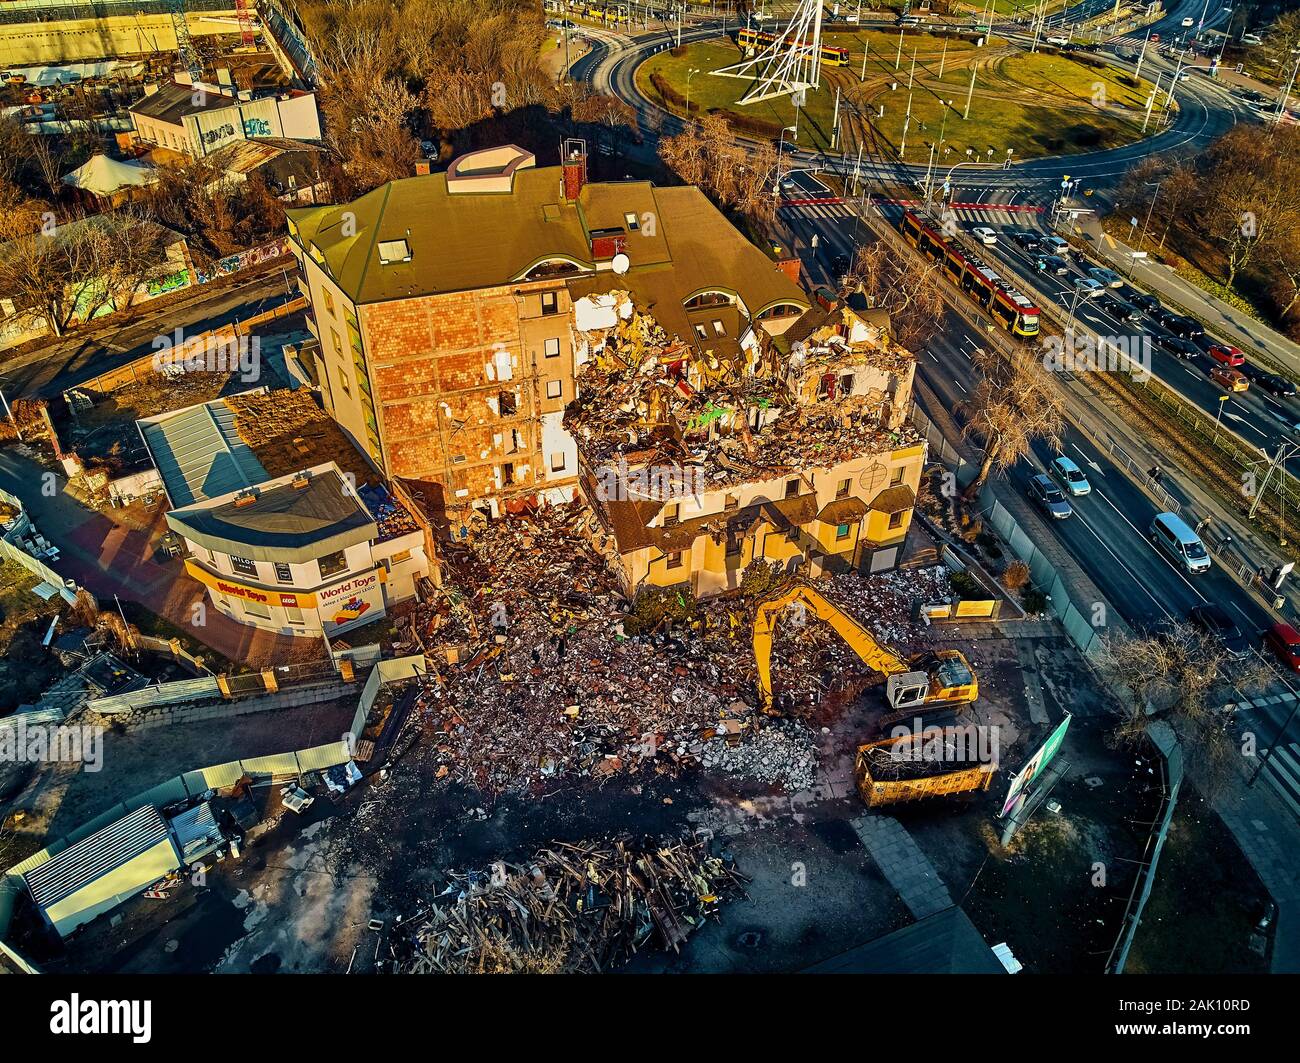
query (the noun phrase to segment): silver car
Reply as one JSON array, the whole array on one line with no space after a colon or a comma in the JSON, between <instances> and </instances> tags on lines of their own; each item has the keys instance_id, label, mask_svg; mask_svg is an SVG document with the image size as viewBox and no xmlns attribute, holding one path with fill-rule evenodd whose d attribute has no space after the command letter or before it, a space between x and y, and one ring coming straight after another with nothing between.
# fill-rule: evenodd
<instances>
[{"instance_id":1,"label":"silver car","mask_svg":"<svg viewBox=\"0 0 1300 1063\"><path fill-rule=\"evenodd\" d=\"M1028 492L1029 496L1046 514L1054 519L1064 519L1073 515L1073 509L1059 487L1047 475L1039 474L1030 479Z\"/></svg>"}]
</instances>

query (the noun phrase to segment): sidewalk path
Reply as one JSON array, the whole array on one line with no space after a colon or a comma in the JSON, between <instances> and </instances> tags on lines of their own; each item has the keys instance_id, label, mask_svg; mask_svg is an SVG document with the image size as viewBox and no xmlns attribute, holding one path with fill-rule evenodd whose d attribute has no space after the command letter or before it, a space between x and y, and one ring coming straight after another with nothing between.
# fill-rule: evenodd
<instances>
[{"instance_id":1,"label":"sidewalk path","mask_svg":"<svg viewBox=\"0 0 1300 1063\"><path fill-rule=\"evenodd\" d=\"M853 828L889 883L918 921L953 906L954 902L934 867L904 827L890 815L868 814L851 821Z\"/></svg>"},{"instance_id":2,"label":"sidewalk path","mask_svg":"<svg viewBox=\"0 0 1300 1063\"><path fill-rule=\"evenodd\" d=\"M1133 247L1103 231L1099 222L1090 218L1080 226L1096 251L1110 261L1117 271L1128 277L1131 269L1134 281L1170 301L1190 311L1206 325L1207 329L1228 339L1248 353L1252 350L1263 351L1295 377L1300 378L1300 346L1261 321L1252 318L1179 276L1168 266L1146 259L1132 260Z\"/></svg>"},{"instance_id":3,"label":"sidewalk path","mask_svg":"<svg viewBox=\"0 0 1300 1063\"><path fill-rule=\"evenodd\" d=\"M203 608L203 626L193 625L194 605L204 599L203 587L185 574L179 559L161 563L154 560L154 545L165 529L161 507L146 526L128 522L124 514L112 510L104 514L87 508L66 491L66 480L57 476L58 493L47 497L40 488L47 470L12 447L0 452L0 487L19 497L41 533L61 551L54 568L91 592L102 605L111 607L113 595L139 603L232 661L259 667L320 656L320 640L276 635L229 619L208 604Z\"/></svg>"}]
</instances>

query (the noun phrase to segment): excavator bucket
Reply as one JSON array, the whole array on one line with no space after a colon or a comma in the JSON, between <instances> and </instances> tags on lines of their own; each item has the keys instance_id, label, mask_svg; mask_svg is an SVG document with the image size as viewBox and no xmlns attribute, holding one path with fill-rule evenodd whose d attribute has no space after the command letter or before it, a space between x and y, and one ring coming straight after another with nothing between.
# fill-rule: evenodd
<instances>
[{"instance_id":1,"label":"excavator bucket","mask_svg":"<svg viewBox=\"0 0 1300 1063\"><path fill-rule=\"evenodd\" d=\"M886 695L889 705L896 709L904 709L914 706L919 706L925 703L930 686L929 675L925 672L907 672L887 676Z\"/></svg>"}]
</instances>

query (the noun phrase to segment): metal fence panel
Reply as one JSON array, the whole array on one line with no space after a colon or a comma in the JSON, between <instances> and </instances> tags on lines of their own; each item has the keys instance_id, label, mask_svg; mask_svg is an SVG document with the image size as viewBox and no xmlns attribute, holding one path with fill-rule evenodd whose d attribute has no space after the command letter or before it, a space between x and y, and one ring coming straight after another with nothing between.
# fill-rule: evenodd
<instances>
[{"instance_id":1,"label":"metal fence panel","mask_svg":"<svg viewBox=\"0 0 1300 1063\"><path fill-rule=\"evenodd\" d=\"M298 771L302 772L323 770L346 762L351 759L351 748L348 742L341 740L297 752Z\"/></svg>"},{"instance_id":2,"label":"metal fence panel","mask_svg":"<svg viewBox=\"0 0 1300 1063\"><path fill-rule=\"evenodd\" d=\"M211 766L184 773L182 780L189 795L195 796L209 789L217 789L234 785L245 772L240 761L233 761L222 764Z\"/></svg>"},{"instance_id":3,"label":"metal fence panel","mask_svg":"<svg viewBox=\"0 0 1300 1063\"><path fill-rule=\"evenodd\" d=\"M87 707L102 714L113 714L151 706L180 703L220 697L220 690L215 677L201 677L193 679L162 684L106 698L91 699Z\"/></svg>"},{"instance_id":4,"label":"metal fence panel","mask_svg":"<svg viewBox=\"0 0 1300 1063\"><path fill-rule=\"evenodd\" d=\"M252 775L278 775L285 776L298 774L298 763L294 752L290 752L260 757L243 759L240 762L245 772Z\"/></svg>"},{"instance_id":5,"label":"metal fence panel","mask_svg":"<svg viewBox=\"0 0 1300 1063\"><path fill-rule=\"evenodd\" d=\"M146 805L164 806L174 802L184 800L190 796L181 777L176 776L125 801L128 811L133 811Z\"/></svg>"}]
</instances>

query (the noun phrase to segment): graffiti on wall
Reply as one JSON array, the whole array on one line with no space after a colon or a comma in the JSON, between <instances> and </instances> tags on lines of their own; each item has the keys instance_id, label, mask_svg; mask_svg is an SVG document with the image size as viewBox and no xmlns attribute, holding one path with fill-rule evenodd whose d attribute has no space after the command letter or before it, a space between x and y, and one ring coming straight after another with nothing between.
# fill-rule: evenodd
<instances>
[{"instance_id":1,"label":"graffiti on wall","mask_svg":"<svg viewBox=\"0 0 1300 1063\"><path fill-rule=\"evenodd\" d=\"M288 254L288 237L283 237L251 249L222 258L213 264L209 270L197 270L199 284L207 283L215 279L245 270Z\"/></svg>"}]
</instances>

